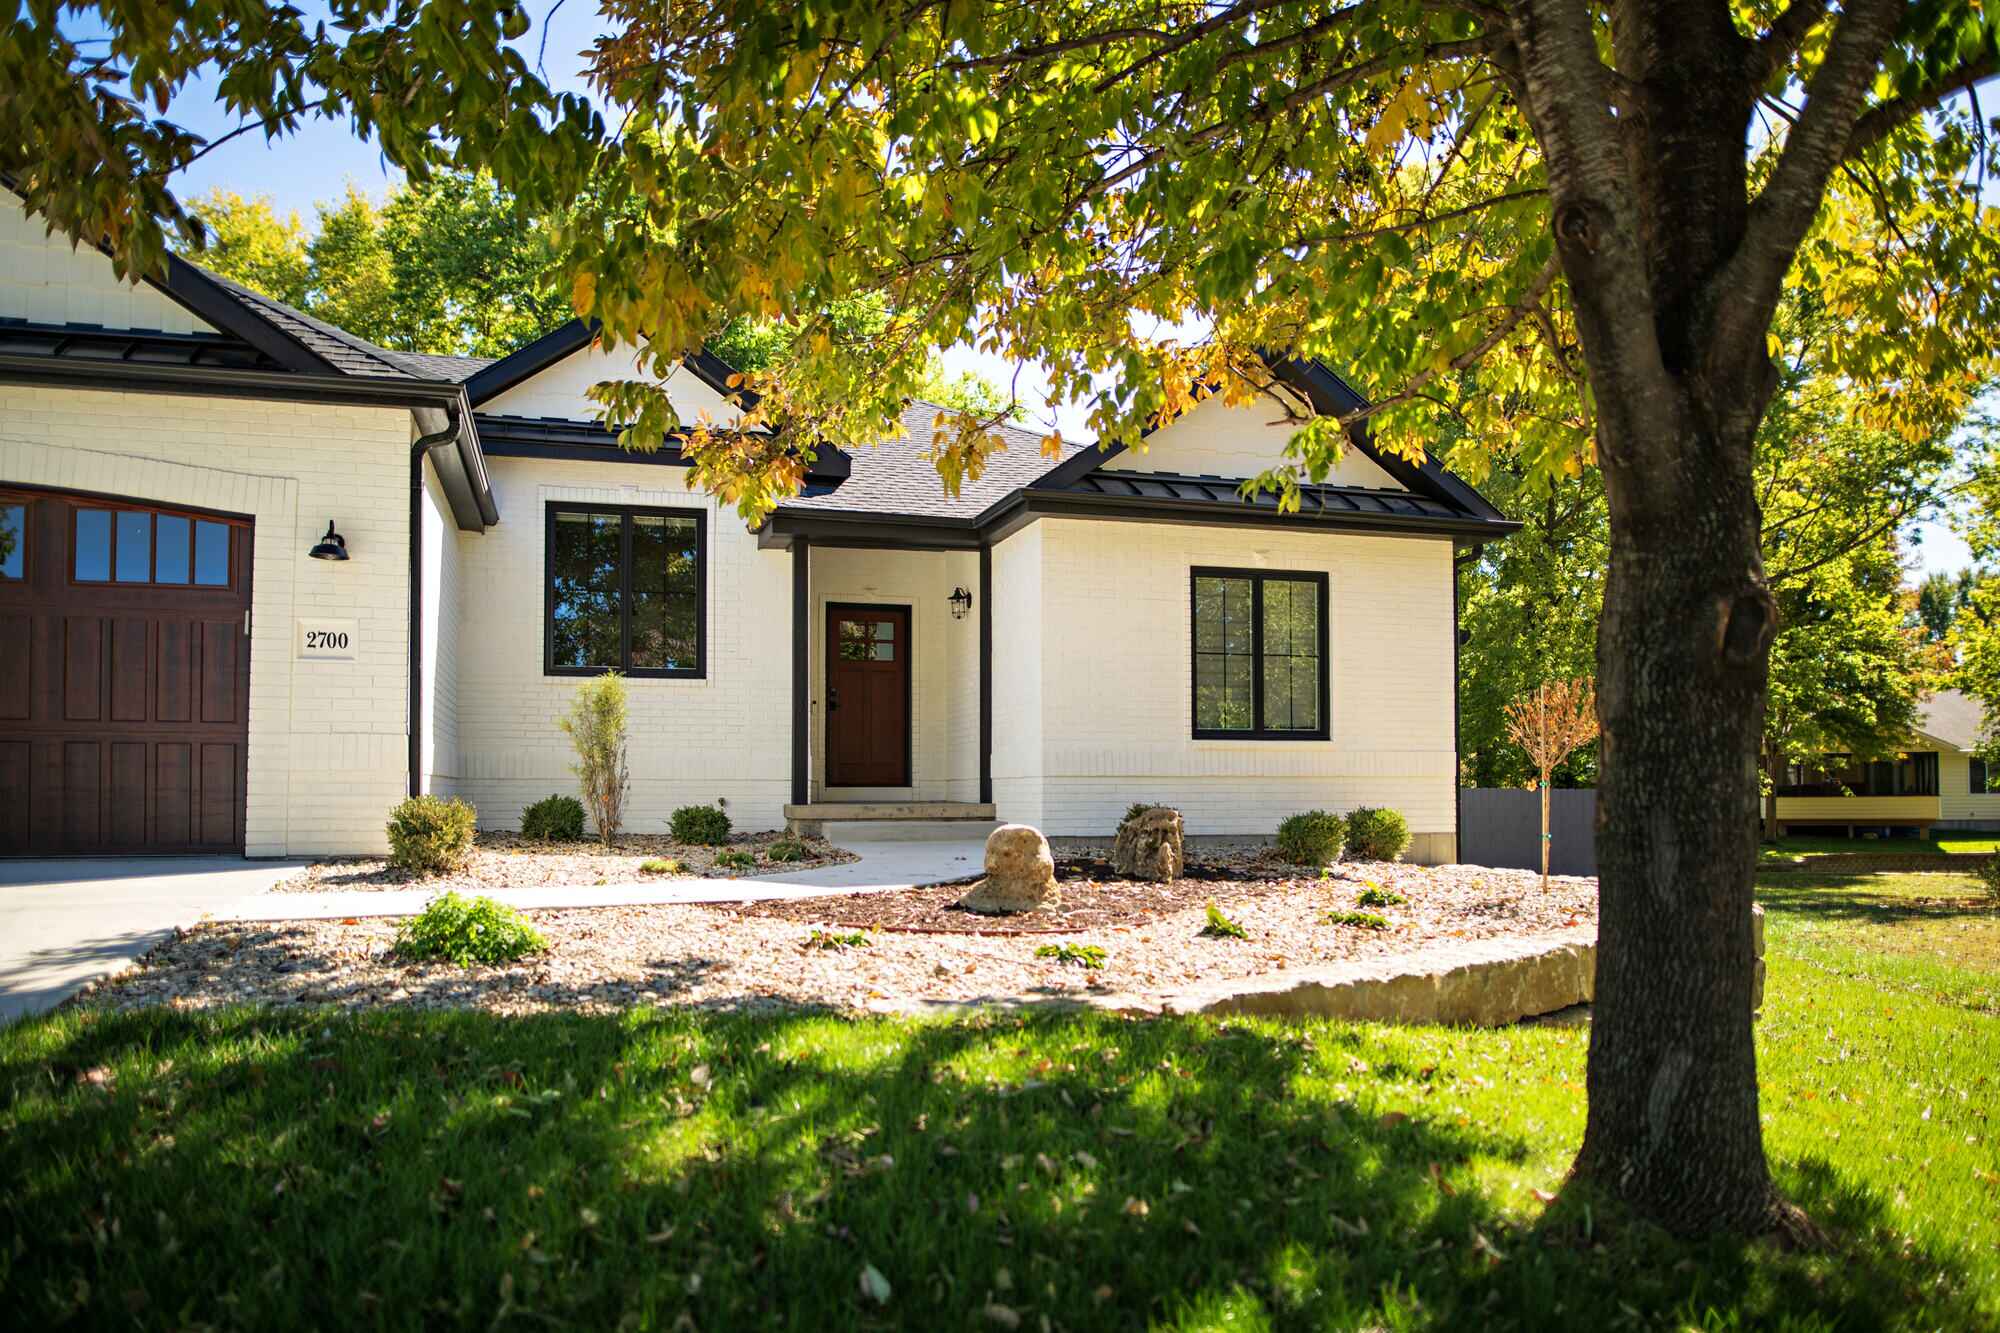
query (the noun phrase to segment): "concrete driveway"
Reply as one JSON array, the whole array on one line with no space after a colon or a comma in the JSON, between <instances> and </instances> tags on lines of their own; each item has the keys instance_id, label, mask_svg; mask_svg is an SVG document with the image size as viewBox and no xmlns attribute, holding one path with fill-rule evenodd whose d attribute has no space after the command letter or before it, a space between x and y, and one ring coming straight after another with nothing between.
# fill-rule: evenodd
<instances>
[{"instance_id":1,"label":"concrete driveway","mask_svg":"<svg viewBox=\"0 0 2000 1333\"><path fill-rule=\"evenodd\" d=\"M87 981L124 968L179 926L225 909L248 895L263 893L300 864L215 857L0 861L0 1025L58 1004Z\"/></svg>"}]
</instances>

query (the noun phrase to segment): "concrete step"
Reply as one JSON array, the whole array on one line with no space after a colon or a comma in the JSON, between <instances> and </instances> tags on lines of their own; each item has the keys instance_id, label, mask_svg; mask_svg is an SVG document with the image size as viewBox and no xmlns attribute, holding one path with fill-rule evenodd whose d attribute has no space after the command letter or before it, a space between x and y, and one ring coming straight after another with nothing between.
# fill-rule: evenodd
<instances>
[{"instance_id":1,"label":"concrete step","mask_svg":"<svg viewBox=\"0 0 2000 1333\"><path fill-rule=\"evenodd\" d=\"M998 821L969 819L925 820L909 819L845 820L828 822L822 826L824 836L838 845L860 842L949 841L981 843L1000 825Z\"/></svg>"},{"instance_id":2,"label":"concrete step","mask_svg":"<svg viewBox=\"0 0 2000 1333\"><path fill-rule=\"evenodd\" d=\"M822 802L786 805L783 812L788 820L811 820L824 822L879 821L994 820L995 808L991 803L954 802L950 801L885 802Z\"/></svg>"}]
</instances>

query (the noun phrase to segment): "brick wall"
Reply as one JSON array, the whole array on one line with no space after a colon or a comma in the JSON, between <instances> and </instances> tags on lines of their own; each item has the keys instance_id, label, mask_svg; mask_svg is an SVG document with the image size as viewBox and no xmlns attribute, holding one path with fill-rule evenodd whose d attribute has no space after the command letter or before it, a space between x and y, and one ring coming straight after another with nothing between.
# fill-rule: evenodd
<instances>
[{"instance_id":1,"label":"brick wall","mask_svg":"<svg viewBox=\"0 0 2000 1333\"><path fill-rule=\"evenodd\" d=\"M0 480L220 510L254 517L246 839L251 856L369 851L383 847L383 821L406 782L407 464L411 425L407 410L0 386ZM303 617L354 620L359 644L354 661L295 661L296 621ZM347 539L352 559L344 563L313 561L305 554L331 518Z\"/></svg>"}]
</instances>

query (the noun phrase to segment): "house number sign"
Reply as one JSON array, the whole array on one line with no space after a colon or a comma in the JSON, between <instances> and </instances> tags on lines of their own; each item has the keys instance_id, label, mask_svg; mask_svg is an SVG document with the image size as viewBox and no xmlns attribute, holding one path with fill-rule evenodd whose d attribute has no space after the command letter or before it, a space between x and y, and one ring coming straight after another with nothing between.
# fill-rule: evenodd
<instances>
[{"instance_id":1,"label":"house number sign","mask_svg":"<svg viewBox=\"0 0 2000 1333\"><path fill-rule=\"evenodd\" d=\"M356 622L352 620L302 620L298 622L299 633L297 657L302 660L354 660L358 645Z\"/></svg>"}]
</instances>

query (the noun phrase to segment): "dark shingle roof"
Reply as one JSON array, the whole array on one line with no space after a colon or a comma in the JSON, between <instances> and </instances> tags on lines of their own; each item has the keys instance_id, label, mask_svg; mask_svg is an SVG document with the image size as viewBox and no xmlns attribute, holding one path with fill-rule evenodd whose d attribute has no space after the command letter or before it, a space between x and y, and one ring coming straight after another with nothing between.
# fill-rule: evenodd
<instances>
[{"instance_id":1,"label":"dark shingle roof","mask_svg":"<svg viewBox=\"0 0 2000 1333\"><path fill-rule=\"evenodd\" d=\"M408 377L458 384L494 362L489 358L399 351L381 347L336 326L204 268L203 274L252 313L274 325L345 374L367 377Z\"/></svg>"},{"instance_id":2,"label":"dark shingle roof","mask_svg":"<svg viewBox=\"0 0 2000 1333\"><path fill-rule=\"evenodd\" d=\"M797 497L780 506L780 512L853 511L941 518L973 518L1090 445L1066 442L1058 459L1041 453L1041 435L1009 424L998 427L1006 447L989 454L980 478L965 481L957 498L947 496L935 465L928 456L938 414L951 410L918 400L901 413L902 435L876 443L847 449L852 461L852 475L830 495Z\"/></svg>"},{"instance_id":3,"label":"dark shingle roof","mask_svg":"<svg viewBox=\"0 0 2000 1333\"><path fill-rule=\"evenodd\" d=\"M420 378L456 383L461 383L495 362L495 358L458 355L399 351L393 349L377 348L376 353L405 368L407 372Z\"/></svg>"}]
</instances>

